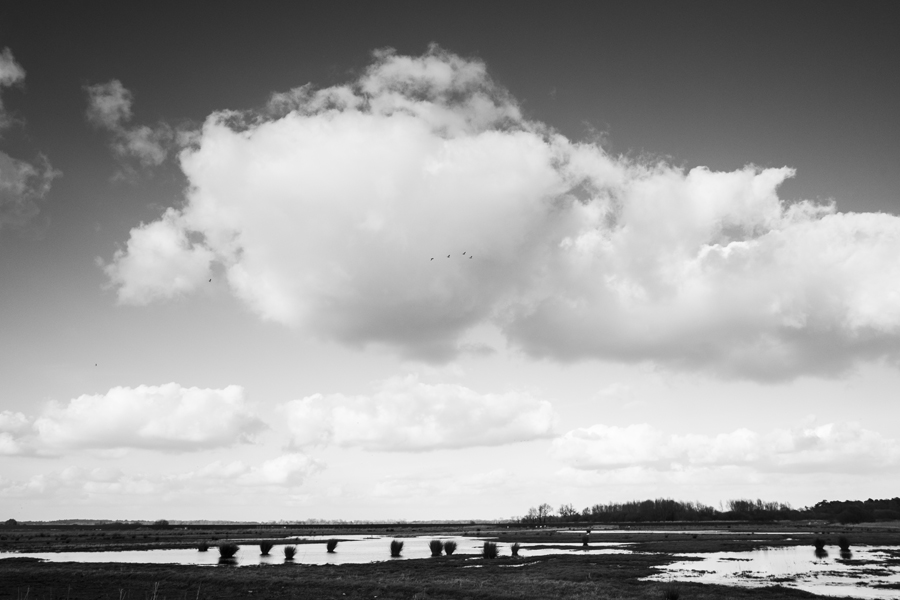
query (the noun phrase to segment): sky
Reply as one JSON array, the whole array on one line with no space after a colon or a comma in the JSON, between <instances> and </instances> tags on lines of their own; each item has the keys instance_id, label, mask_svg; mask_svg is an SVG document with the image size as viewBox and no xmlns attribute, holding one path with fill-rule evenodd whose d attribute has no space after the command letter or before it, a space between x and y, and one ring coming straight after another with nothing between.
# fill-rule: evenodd
<instances>
[{"instance_id":1,"label":"sky","mask_svg":"<svg viewBox=\"0 0 900 600\"><path fill-rule=\"evenodd\" d=\"M202 4L93 2L83 6L31 1L4 3L0 17L0 518L305 520L310 519L494 519L521 515L541 503L576 506L661 497L711 504L748 497L806 506L821 500L894 497L900 464L900 263L900 47L886 2L562 2L527 8L521 3L414 2L300 4L225 2L213 12Z\"/></svg>"}]
</instances>

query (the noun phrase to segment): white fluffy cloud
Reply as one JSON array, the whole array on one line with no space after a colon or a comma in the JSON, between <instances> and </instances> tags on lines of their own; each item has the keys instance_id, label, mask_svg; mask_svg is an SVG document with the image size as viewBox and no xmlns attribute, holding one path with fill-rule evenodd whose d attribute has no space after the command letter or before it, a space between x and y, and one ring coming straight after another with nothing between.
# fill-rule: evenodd
<instances>
[{"instance_id":1,"label":"white fluffy cloud","mask_svg":"<svg viewBox=\"0 0 900 600\"><path fill-rule=\"evenodd\" d=\"M168 155L169 147L175 136L171 128L165 124L160 124L153 128L143 125L131 125L133 96L117 79L104 83L85 87L89 103L87 113L89 121L112 135L111 145L114 152L120 159L133 158L144 166L157 166L163 163Z\"/></svg>"},{"instance_id":2,"label":"white fluffy cloud","mask_svg":"<svg viewBox=\"0 0 900 600\"><path fill-rule=\"evenodd\" d=\"M804 427L761 434L745 429L714 436L693 434L683 435L669 434L647 424L639 424L622 427L595 425L570 431L555 440L551 452L553 457L576 469L601 471L626 470L641 472L647 469L678 472L697 469L746 467L761 472L816 472L855 473L863 470L900 469L900 442L862 428L856 423Z\"/></svg>"},{"instance_id":3,"label":"white fluffy cloud","mask_svg":"<svg viewBox=\"0 0 900 600\"><path fill-rule=\"evenodd\" d=\"M835 374L863 360L900 359L900 219L891 215L840 213L835 207L779 200L777 187L795 173L789 168L743 168L729 173L652 164L611 156L595 144L574 142L523 116L514 99L488 76L485 65L433 47L419 58L379 52L362 76L346 85L318 90L308 85L275 96L261 113L220 112L209 116L193 146L181 153L181 166L190 183L184 206L132 230L128 246L104 267L122 302L139 304L195 288L213 263L222 266L233 293L261 317L353 345L384 344L415 358L444 360L459 352L465 332L486 323L496 326L511 343L534 355L566 360L593 358L634 362L642 361L754 379L786 379L802 374Z\"/></svg>"},{"instance_id":4,"label":"white fluffy cloud","mask_svg":"<svg viewBox=\"0 0 900 600\"><path fill-rule=\"evenodd\" d=\"M373 396L315 395L288 403L284 406L293 444L300 447L327 444L383 451L420 451L477 446L493 446L548 437L552 434L558 417L550 403L523 393L481 394L462 386L450 384L425 384L410 376L386 380Z\"/></svg>"},{"instance_id":5,"label":"white fluffy cloud","mask_svg":"<svg viewBox=\"0 0 900 600\"><path fill-rule=\"evenodd\" d=\"M251 440L254 435L266 427L246 400L241 386L231 386L221 389L186 388L174 383L157 386L115 387L105 394L83 395L64 404L50 402L26 431L21 428L12 433L18 446L40 453L50 453L68 449L147 449L180 452L227 446ZM16 424L21 425L21 415L14 415Z\"/></svg>"}]
</instances>

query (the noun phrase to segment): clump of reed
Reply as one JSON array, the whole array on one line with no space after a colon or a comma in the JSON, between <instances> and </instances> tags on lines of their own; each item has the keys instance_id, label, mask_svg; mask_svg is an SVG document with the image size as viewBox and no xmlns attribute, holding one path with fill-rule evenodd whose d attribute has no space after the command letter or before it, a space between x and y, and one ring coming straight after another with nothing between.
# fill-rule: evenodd
<instances>
[{"instance_id":1,"label":"clump of reed","mask_svg":"<svg viewBox=\"0 0 900 600\"><path fill-rule=\"evenodd\" d=\"M239 545L230 542L227 542L219 544L218 549L220 558L229 559L234 558L234 557L240 549Z\"/></svg>"},{"instance_id":2,"label":"clump of reed","mask_svg":"<svg viewBox=\"0 0 900 600\"><path fill-rule=\"evenodd\" d=\"M846 552L850 550L850 542L848 538L844 536L840 536L838 539L838 543L839 547L842 552Z\"/></svg>"},{"instance_id":3,"label":"clump of reed","mask_svg":"<svg viewBox=\"0 0 900 600\"><path fill-rule=\"evenodd\" d=\"M198 551L201 552L207 552L209 548L209 543L204 541L205 542L201 542L198 546Z\"/></svg>"},{"instance_id":4,"label":"clump of reed","mask_svg":"<svg viewBox=\"0 0 900 600\"><path fill-rule=\"evenodd\" d=\"M443 547L444 551L448 556L452 555L455 551L457 547L457 543L452 540L448 540L443 543Z\"/></svg>"},{"instance_id":5,"label":"clump of reed","mask_svg":"<svg viewBox=\"0 0 900 600\"><path fill-rule=\"evenodd\" d=\"M521 546L517 541L510 546L511 554L511 556L516 557L518 557Z\"/></svg>"},{"instance_id":6,"label":"clump of reed","mask_svg":"<svg viewBox=\"0 0 900 600\"><path fill-rule=\"evenodd\" d=\"M326 548L328 553L334 553L336 548L338 544L338 540L334 539L329 539L326 543Z\"/></svg>"},{"instance_id":7,"label":"clump of reed","mask_svg":"<svg viewBox=\"0 0 900 600\"><path fill-rule=\"evenodd\" d=\"M583 534L585 535L582 535L581 539L583 546L584 547L588 547L590 539L590 536L587 534Z\"/></svg>"},{"instance_id":8,"label":"clump of reed","mask_svg":"<svg viewBox=\"0 0 900 600\"><path fill-rule=\"evenodd\" d=\"M271 541L263 541L259 544L261 555L268 556L270 552L274 545Z\"/></svg>"},{"instance_id":9,"label":"clump of reed","mask_svg":"<svg viewBox=\"0 0 900 600\"><path fill-rule=\"evenodd\" d=\"M667 585L663 587L661 593L661 597L665 600L679 600L680 596L680 592L679 588L671 584L667 584Z\"/></svg>"},{"instance_id":10,"label":"clump of reed","mask_svg":"<svg viewBox=\"0 0 900 600\"><path fill-rule=\"evenodd\" d=\"M825 541L821 538L816 537L813 543L815 545L814 546L817 551L823 551L825 546Z\"/></svg>"},{"instance_id":11,"label":"clump of reed","mask_svg":"<svg viewBox=\"0 0 900 600\"><path fill-rule=\"evenodd\" d=\"M285 546L283 549L285 560L292 561L296 553L296 546Z\"/></svg>"},{"instance_id":12,"label":"clump of reed","mask_svg":"<svg viewBox=\"0 0 900 600\"><path fill-rule=\"evenodd\" d=\"M486 559L492 559L497 558L498 554L497 545L495 542L485 541L483 545L482 552L482 557Z\"/></svg>"},{"instance_id":13,"label":"clump of reed","mask_svg":"<svg viewBox=\"0 0 900 600\"><path fill-rule=\"evenodd\" d=\"M431 557L437 557L441 556L444 545L441 541L442 540L434 539L429 542L429 547L431 551Z\"/></svg>"},{"instance_id":14,"label":"clump of reed","mask_svg":"<svg viewBox=\"0 0 900 600\"><path fill-rule=\"evenodd\" d=\"M400 557L403 548L404 542L396 539L391 541L390 548L392 557Z\"/></svg>"}]
</instances>

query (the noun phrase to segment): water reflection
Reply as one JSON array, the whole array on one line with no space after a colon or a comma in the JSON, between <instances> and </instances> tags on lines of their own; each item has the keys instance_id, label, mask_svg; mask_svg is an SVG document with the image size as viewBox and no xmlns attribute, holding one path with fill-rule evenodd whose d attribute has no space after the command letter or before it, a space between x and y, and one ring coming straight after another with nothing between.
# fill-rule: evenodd
<instances>
[{"instance_id":1,"label":"water reflection","mask_svg":"<svg viewBox=\"0 0 900 600\"><path fill-rule=\"evenodd\" d=\"M842 560L848 560L852 559L853 554L851 553L853 552L848 549L844 550L843 548L840 552L840 556Z\"/></svg>"},{"instance_id":2,"label":"water reflection","mask_svg":"<svg viewBox=\"0 0 900 600\"><path fill-rule=\"evenodd\" d=\"M824 559L828 557L829 556L827 551L823 548L816 548L814 551L814 555L819 559Z\"/></svg>"}]
</instances>

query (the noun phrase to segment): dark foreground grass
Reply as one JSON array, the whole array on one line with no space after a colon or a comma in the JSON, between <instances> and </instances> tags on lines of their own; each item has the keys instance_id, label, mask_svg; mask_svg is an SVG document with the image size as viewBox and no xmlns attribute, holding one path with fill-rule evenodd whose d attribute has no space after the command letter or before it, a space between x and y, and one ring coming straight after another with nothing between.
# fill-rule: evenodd
<instances>
[{"instance_id":1,"label":"dark foreground grass","mask_svg":"<svg viewBox=\"0 0 900 600\"><path fill-rule=\"evenodd\" d=\"M381 600L506 600L528 598L580 600L601 600L661 599L668 584L638 581L640 577L655 573L653 566L667 560L658 556L606 555L515 560L502 557L494 560L454 558L438 561L429 560L389 561L368 565L270 565L254 567L198 567L194 566L44 563L23 559L0 560L0 600L28 598L32 600L144 599L171 600L179 599L232 600L255 598L278 600L324 599L359 600L377 597ZM782 600L817 597L810 594L782 588L743 589L680 583L678 587L680 598L695 600L745 599ZM517 568L503 567L511 564L525 564Z\"/></svg>"}]
</instances>

